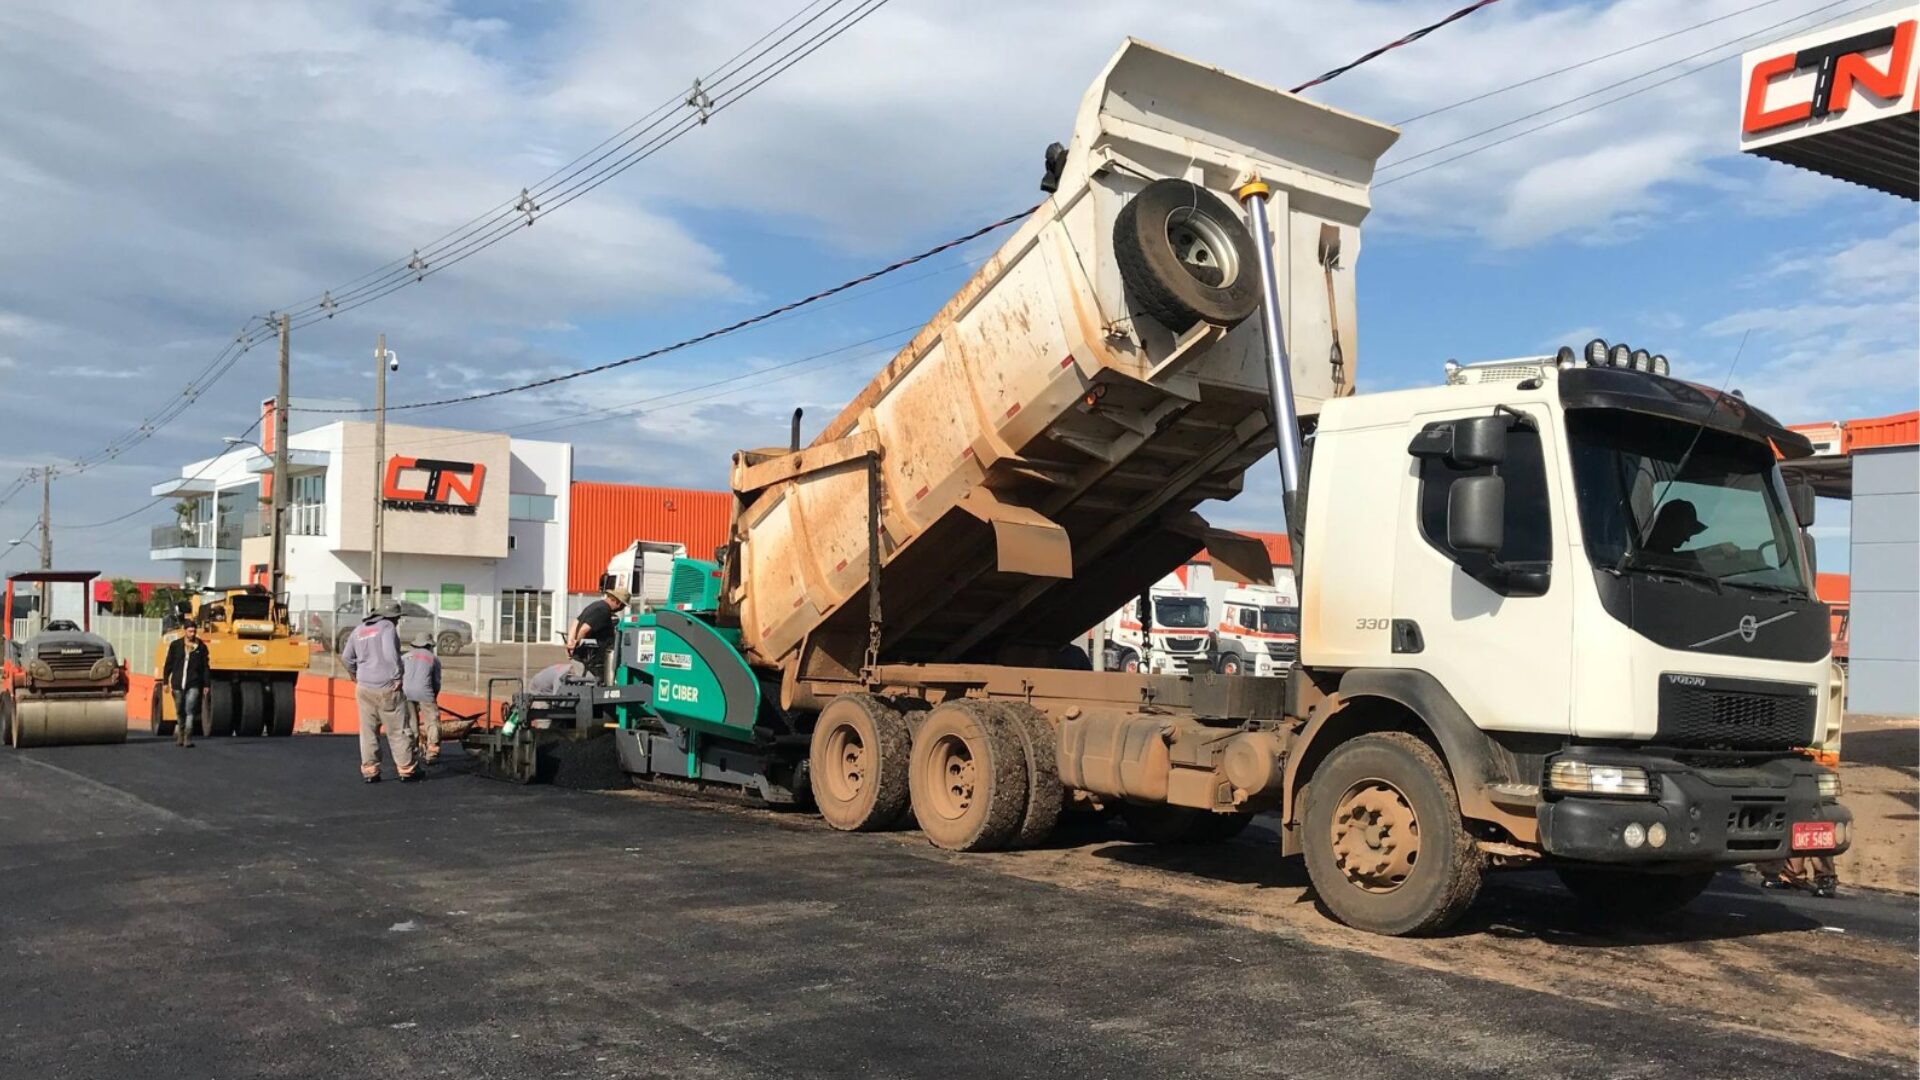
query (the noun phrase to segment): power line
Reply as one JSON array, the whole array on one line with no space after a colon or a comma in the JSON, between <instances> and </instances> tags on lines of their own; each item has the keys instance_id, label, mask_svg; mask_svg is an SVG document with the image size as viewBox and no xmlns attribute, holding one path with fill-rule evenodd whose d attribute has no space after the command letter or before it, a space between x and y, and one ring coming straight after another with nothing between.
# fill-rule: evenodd
<instances>
[{"instance_id":1,"label":"power line","mask_svg":"<svg viewBox=\"0 0 1920 1080\"><path fill-rule=\"evenodd\" d=\"M1466 17L1497 2L1497 0L1475 0L1477 1L1453 12L1438 21L1413 31L1397 40L1374 49L1348 63L1292 88L1291 92L1297 94L1312 87L1326 83L1389 52L1417 41L1431 33L1453 22Z\"/></svg>"},{"instance_id":2,"label":"power line","mask_svg":"<svg viewBox=\"0 0 1920 1080\"><path fill-rule=\"evenodd\" d=\"M1630 77L1419 153L1394 160L1381 167L1385 170L1473 140L1637 80L1695 58L1733 46L1840 5L1846 0L1836 0L1817 8ZM1524 137L1710 69L1735 58L1736 54L1707 62L1616 96L1482 145L1375 182L1375 189L1383 187ZM1818 25L1829 25L1877 5L1881 0L1870 0Z\"/></svg>"},{"instance_id":3,"label":"power line","mask_svg":"<svg viewBox=\"0 0 1920 1080\"><path fill-rule=\"evenodd\" d=\"M1618 57L1679 36L1780 3L1785 0L1762 0L1747 7L1617 49L1444 105L1396 122L1396 126L1404 126L1535 83Z\"/></svg>"},{"instance_id":4,"label":"power line","mask_svg":"<svg viewBox=\"0 0 1920 1080\"><path fill-rule=\"evenodd\" d=\"M68 530L98 528L118 523L142 513L175 496L171 495L162 495L154 498L147 503L127 513L103 521L79 524L55 524L54 528ZM182 484L190 484L200 479L225 455L226 450L206 461L198 472L182 481ZM264 415L258 418L235 439L244 440L260 427L264 419Z\"/></svg>"},{"instance_id":5,"label":"power line","mask_svg":"<svg viewBox=\"0 0 1920 1080\"><path fill-rule=\"evenodd\" d=\"M636 145L636 141L669 121L664 115L624 139L617 147L535 188L524 189L515 206L423 253L416 251L406 265L320 305L311 305L296 314L295 329L311 325L383 298L466 260L588 193L675 142L873 14L890 0L863 0L747 77L750 81L742 87L715 95L715 90L845 1L835 0L732 71L722 71L709 85L696 80L694 94L677 103L690 109L661 132Z\"/></svg>"},{"instance_id":6,"label":"power line","mask_svg":"<svg viewBox=\"0 0 1920 1080\"><path fill-rule=\"evenodd\" d=\"M593 175L591 184L566 190L560 203L544 208L546 213L583 195L708 120L715 113L759 87L872 14L889 0L861 0L821 30L757 69L751 66L798 36L803 29L849 0L812 0L694 84L694 94L670 99L513 198L430 243L427 250L441 254L467 246L455 258L428 267L418 251L360 276L342 287L355 300L344 304L329 290L294 307L306 316L294 324L296 329L376 300L471 256L519 228L531 224L541 212L534 205L533 190L550 191L576 180L587 169L617 153L614 164ZM141 443L193 405L255 345L273 335L276 329L262 316L252 317L172 400L97 451L76 460L65 471L78 474ZM679 105L690 110L664 140L657 139L636 151L619 150L661 123ZM744 90L735 90L716 103L704 86L720 86L743 75L750 83ZM492 229L490 236L474 247L471 238Z\"/></svg>"},{"instance_id":7,"label":"power line","mask_svg":"<svg viewBox=\"0 0 1920 1080\"><path fill-rule=\"evenodd\" d=\"M406 411L479 401L540 388L603 372L677 351L736 332L826 299L905 268L1027 218L1041 207L1037 205L1007 216L896 262L807 296L775 307L736 322L638 354L571 371L492 390L441 399L387 406L387 412ZM332 414L363 413L373 410L360 407L311 407L295 411Z\"/></svg>"}]
</instances>

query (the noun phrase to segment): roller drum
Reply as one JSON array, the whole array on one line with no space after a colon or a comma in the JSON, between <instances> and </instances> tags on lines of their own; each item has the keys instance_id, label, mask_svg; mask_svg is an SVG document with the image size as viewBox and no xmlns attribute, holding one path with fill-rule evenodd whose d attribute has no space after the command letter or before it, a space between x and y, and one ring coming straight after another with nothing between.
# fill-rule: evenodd
<instances>
[{"instance_id":1,"label":"roller drum","mask_svg":"<svg viewBox=\"0 0 1920 1080\"><path fill-rule=\"evenodd\" d=\"M42 699L27 698L16 701L13 722L14 745L20 748L69 745L121 743L127 738L127 712L124 698Z\"/></svg>"}]
</instances>

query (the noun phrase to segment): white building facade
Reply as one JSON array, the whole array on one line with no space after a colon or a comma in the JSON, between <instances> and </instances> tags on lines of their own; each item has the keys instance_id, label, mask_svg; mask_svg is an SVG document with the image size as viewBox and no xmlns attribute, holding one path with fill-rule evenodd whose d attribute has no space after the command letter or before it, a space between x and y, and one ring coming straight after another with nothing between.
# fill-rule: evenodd
<instances>
[{"instance_id":1,"label":"white building facade","mask_svg":"<svg viewBox=\"0 0 1920 1080\"><path fill-rule=\"evenodd\" d=\"M403 602L409 616L402 629L484 642L552 642L564 627L572 460L571 444L514 439L507 435L387 424L384 460L376 467L371 422L344 420L290 434L285 590L308 633L334 636L364 613L376 511L383 516L383 593ZM271 458L255 445L182 466L178 477L154 486L153 495L174 497L175 521L152 528L151 559L177 564L182 582L215 588L264 580L269 550L263 493L271 488Z\"/></svg>"}]
</instances>

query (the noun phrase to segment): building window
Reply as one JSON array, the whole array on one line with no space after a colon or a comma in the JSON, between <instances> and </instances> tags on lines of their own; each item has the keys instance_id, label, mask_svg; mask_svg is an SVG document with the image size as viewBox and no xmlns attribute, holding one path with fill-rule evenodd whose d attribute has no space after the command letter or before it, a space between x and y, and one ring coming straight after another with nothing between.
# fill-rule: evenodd
<instances>
[{"instance_id":1,"label":"building window","mask_svg":"<svg viewBox=\"0 0 1920 1080\"><path fill-rule=\"evenodd\" d=\"M510 519L542 522L552 522L556 520L556 497L549 495L513 493L509 495L509 515Z\"/></svg>"},{"instance_id":2,"label":"building window","mask_svg":"<svg viewBox=\"0 0 1920 1080\"><path fill-rule=\"evenodd\" d=\"M291 476L289 486L288 529L291 536L323 536L325 525L325 476L322 472Z\"/></svg>"},{"instance_id":3,"label":"building window","mask_svg":"<svg viewBox=\"0 0 1920 1080\"><path fill-rule=\"evenodd\" d=\"M553 641L553 592L540 590L507 590L500 597L500 629L502 642L514 643L547 643Z\"/></svg>"}]
</instances>

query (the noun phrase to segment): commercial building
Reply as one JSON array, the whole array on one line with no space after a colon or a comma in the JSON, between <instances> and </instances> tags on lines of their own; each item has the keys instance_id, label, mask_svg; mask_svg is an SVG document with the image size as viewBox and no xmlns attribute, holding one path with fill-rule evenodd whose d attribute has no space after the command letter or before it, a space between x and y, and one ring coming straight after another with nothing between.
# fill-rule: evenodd
<instances>
[{"instance_id":1,"label":"commercial building","mask_svg":"<svg viewBox=\"0 0 1920 1080\"><path fill-rule=\"evenodd\" d=\"M1848 664L1848 707L1857 712L1899 715L1920 715L1920 411L1883 417L1794 426L1815 444L1814 456L1785 464L1789 474L1806 477L1820 496L1849 500L1849 576L1846 618L1836 629L1836 652Z\"/></svg>"},{"instance_id":2,"label":"commercial building","mask_svg":"<svg viewBox=\"0 0 1920 1080\"><path fill-rule=\"evenodd\" d=\"M364 610L377 496L384 523L384 592L459 624L478 641L550 642L565 626L572 459L570 444L511 438L507 435L387 424L384 461L375 467L373 425L365 421L342 421L301 428L297 402L290 436L285 588L296 611L319 613ZM214 458L182 465L178 476L153 487L153 495L174 498L175 521L152 527L151 559L178 564L180 580L191 585L226 586L264 579L270 549L261 500L270 481L271 458L262 446L247 444Z\"/></svg>"},{"instance_id":3,"label":"commercial building","mask_svg":"<svg viewBox=\"0 0 1920 1080\"><path fill-rule=\"evenodd\" d=\"M1909 6L1790 38L1748 52L1743 56L1740 147L1743 151L1907 198L1920 199L1920 58L1915 38L1920 8Z\"/></svg>"}]
</instances>

